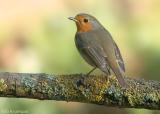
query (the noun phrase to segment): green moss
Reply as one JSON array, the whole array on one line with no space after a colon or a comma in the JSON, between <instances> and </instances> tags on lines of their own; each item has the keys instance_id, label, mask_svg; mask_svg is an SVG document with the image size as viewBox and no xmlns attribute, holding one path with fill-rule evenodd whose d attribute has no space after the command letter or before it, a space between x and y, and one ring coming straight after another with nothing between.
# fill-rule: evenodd
<instances>
[{"instance_id":1,"label":"green moss","mask_svg":"<svg viewBox=\"0 0 160 114\"><path fill-rule=\"evenodd\" d=\"M50 84L45 81L42 81L41 84L41 92L45 94L50 98L51 98L53 93L53 89L52 89L51 85L48 85Z\"/></svg>"},{"instance_id":2,"label":"green moss","mask_svg":"<svg viewBox=\"0 0 160 114\"><path fill-rule=\"evenodd\" d=\"M4 92L7 88L7 84L5 82L3 78L1 78L0 81L0 92Z\"/></svg>"},{"instance_id":3,"label":"green moss","mask_svg":"<svg viewBox=\"0 0 160 114\"><path fill-rule=\"evenodd\" d=\"M56 88L58 88L60 89L56 92L62 97L60 98L67 100L65 101L69 101L69 98L70 100L75 99L76 94L77 96L77 91L76 93L74 86L73 88L73 84L74 80L71 80L75 78L73 77L68 77L61 75L60 77L59 75L59 79L60 80L56 81Z\"/></svg>"},{"instance_id":4,"label":"green moss","mask_svg":"<svg viewBox=\"0 0 160 114\"><path fill-rule=\"evenodd\" d=\"M84 100L86 101L84 102L91 102L102 103L104 101L104 97L103 97L105 90L108 85L108 80L106 76L96 76L94 75L86 76L85 75L81 77L80 78L75 80L73 84L74 86L78 91L79 97L80 97Z\"/></svg>"},{"instance_id":5,"label":"green moss","mask_svg":"<svg viewBox=\"0 0 160 114\"><path fill-rule=\"evenodd\" d=\"M159 102L160 96L159 92L160 93L159 91L158 91L150 85L150 82L147 82L143 80L141 80L135 81L137 80L131 82L130 80L130 85L124 92L124 97L126 98L126 102L128 102L131 107L144 107L142 106L151 107L153 104L153 106L157 106L159 105L160 107L160 104L158 104L160 101Z\"/></svg>"},{"instance_id":6,"label":"green moss","mask_svg":"<svg viewBox=\"0 0 160 114\"><path fill-rule=\"evenodd\" d=\"M117 87L116 87L113 85L111 85L106 91L105 93L106 97L106 102L109 102L113 104L121 104L119 105L123 104L123 91L121 91L121 89Z\"/></svg>"},{"instance_id":7,"label":"green moss","mask_svg":"<svg viewBox=\"0 0 160 114\"><path fill-rule=\"evenodd\" d=\"M20 87L16 89L16 93L21 96L25 96L25 89Z\"/></svg>"},{"instance_id":8,"label":"green moss","mask_svg":"<svg viewBox=\"0 0 160 114\"><path fill-rule=\"evenodd\" d=\"M37 83L36 79L33 78L29 76L24 76L26 77L22 77L21 84L22 82L25 87L31 89L29 88L34 88L37 84Z\"/></svg>"},{"instance_id":9,"label":"green moss","mask_svg":"<svg viewBox=\"0 0 160 114\"><path fill-rule=\"evenodd\" d=\"M23 93L28 93L30 96L30 94L34 94L35 90L33 89L35 88L37 84L36 79L31 77L32 76L26 76L22 77L21 81L22 85L23 85L25 86L20 89L19 88L19 92ZM23 90L21 90L22 88ZM22 91L24 90L24 92Z\"/></svg>"}]
</instances>

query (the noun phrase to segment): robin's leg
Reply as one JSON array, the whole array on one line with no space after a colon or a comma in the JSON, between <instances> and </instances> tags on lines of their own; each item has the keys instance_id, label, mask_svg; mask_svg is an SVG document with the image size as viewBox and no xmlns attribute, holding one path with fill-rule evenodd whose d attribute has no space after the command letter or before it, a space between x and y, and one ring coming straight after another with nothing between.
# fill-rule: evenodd
<instances>
[{"instance_id":1,"label":"robin's leg","mask_svg":"<svg viewBox=\"0 0 160 114\"><path fill-rule=\"evenodd\" d=\"M107 71L108 69L108 75L111 75L111 70L108 66Z\"/></svg>"},{"instance_id":2,"label":"robin's leg","mask_svg":"<svg viewBox=\"0 0 160 114\"><path fill-rule=\"evenodd\" d=\"M92 70L87 73L87 76L91 74L96 68L95 66Z\"/></svg>"},{"instance_id":3,"label":"robin's leg","mask_svg":"<svg viewBox=\"0 0 160 114\"><path fill-rule=\"evenodd\" d=\"M111 74L111 70L108 66L105 71L102 71L106 74L107 74L106 78L107 82L108 85L109 81L109 77Z\"/></svg>"},{"instance_id":4,"label":"robin's leg","mask_svg":"<svg viewBox=\"0 0 160 114\"><path fill-rule=\"evenodd\" d=\"M108 76L112 75L111 74L111 70L108 66L107 68L104 68L106 69L102 71Z\"/></svg>"}]
</instances>

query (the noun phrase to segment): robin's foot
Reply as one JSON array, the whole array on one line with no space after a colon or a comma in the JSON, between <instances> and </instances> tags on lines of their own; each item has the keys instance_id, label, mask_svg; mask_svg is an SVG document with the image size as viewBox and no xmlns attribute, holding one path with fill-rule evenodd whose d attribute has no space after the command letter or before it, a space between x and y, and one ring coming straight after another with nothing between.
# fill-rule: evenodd
<instances>
[{"instance_id":1,"label":"robin's foot","mask_svg":"<svg viewBox=\"0 0 160 114\"><path fill-rule=\"evenodd\" d=\"M95 66L93 69L86 74L86 76L90 75L96 68Z\"/></svg>"},{"instance_id":2,"label":"robin's foot","mask_svg":"<svg viewBox=\"0 0 160 114\"><path fill-rule=\"evenodd\" d=\"M111 71L110 68L107 68L108 72L109 77L111 75Z\"/></svg>"},{"instance_id":3,"label":"robin's foot","mask_svg":"<svg viewBox=\"0 0 160 114\"><path fill-rule=\"evenodd\" d=\"M106 78L107 82L107 85L110 83L108 75Z\"/></svg>"}]
</instances>

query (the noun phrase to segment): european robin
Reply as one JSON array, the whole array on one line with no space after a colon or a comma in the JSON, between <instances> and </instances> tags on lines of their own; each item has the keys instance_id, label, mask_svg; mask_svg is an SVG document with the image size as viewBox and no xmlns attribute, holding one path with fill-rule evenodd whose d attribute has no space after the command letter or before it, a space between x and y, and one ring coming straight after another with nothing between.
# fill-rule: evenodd
<instances>
[{"instance_id":1,"label":"european robin","mask_svg":"<svg viewBox=\"0 0 160 114\"><path fill-rule=\"evenodd\" d=\"M78 50L81 55L86 61L89 64L94 67L88 74L88 75L97 68L98 68L102 71L108 75L110 75L110 69L113 71L117 78L119 82L122 87L125 87L126 85L125 81L123 77L125 71L125 67L124 62L121 55L120 51L117 45L114 40L113 40L111 35L101 24L96 18L88 14L83 13L79 13L81 14L78 14L74 17L69 17L69 19L75 21L77 27L77 31L75 35L75 43Z\"/></svg>"}]
</instances>

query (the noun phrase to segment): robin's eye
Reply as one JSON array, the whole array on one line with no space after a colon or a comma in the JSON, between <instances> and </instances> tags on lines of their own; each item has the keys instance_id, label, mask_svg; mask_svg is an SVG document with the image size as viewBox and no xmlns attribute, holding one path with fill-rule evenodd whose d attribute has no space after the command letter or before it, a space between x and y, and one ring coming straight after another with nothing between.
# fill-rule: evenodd
<instances>
[{"instance_id":1,"label":"robin's eye","mask_svg":"<svg viewBox=\"0 0 160 114\"><path fill-rule=\"evenodd\" d=\"M84 21L86 24L88 21L88 19L84 18L83 22Z\"/></svg>"}]
</instances>

